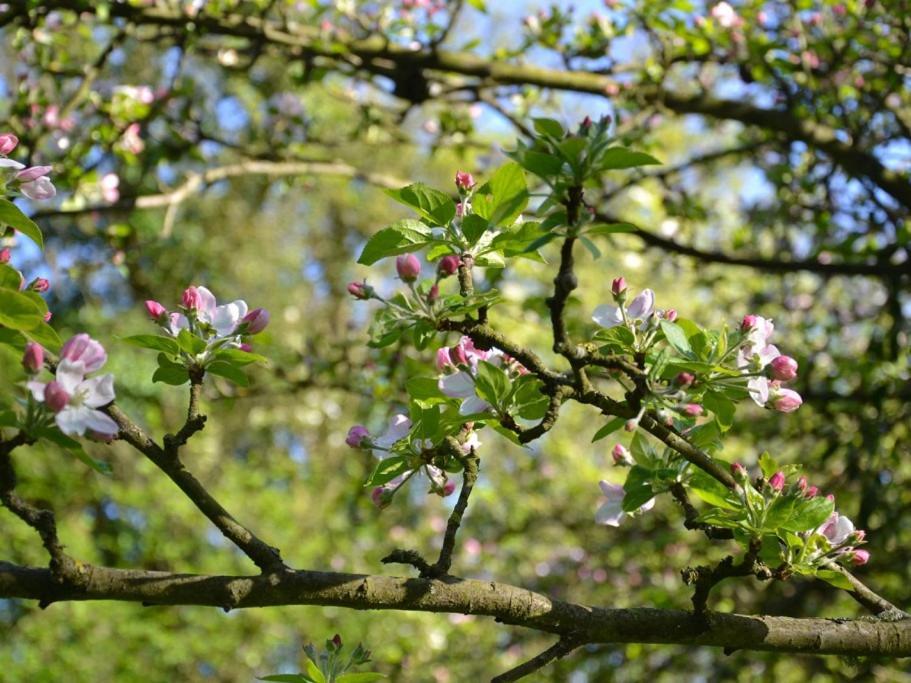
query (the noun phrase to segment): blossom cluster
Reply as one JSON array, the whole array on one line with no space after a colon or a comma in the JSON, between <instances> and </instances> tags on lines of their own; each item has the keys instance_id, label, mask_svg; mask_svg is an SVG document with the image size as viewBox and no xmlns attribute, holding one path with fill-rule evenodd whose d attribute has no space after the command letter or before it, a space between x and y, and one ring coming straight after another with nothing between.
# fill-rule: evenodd
<instances>
[{"instance_id":1,"label":"blossom cluster","mask_svg":"<svg viewBox=\"0 0 911 683\"><path fill-rule=\"evenodd\" d=\"M494 407L478 395L476 386L480 362L486 362L505 370L508 375L517 376L527 374L526 368L500 350L495 348L486 351L478 349L469 337L463 336L455 346L439 348L436 353L436 367L442 374L438 381L438 388L446 397L462 399L459 412L463 416L486 413Z\"/></svg>"},{"instance_id":2,"label":"blossom cluster","mask_svg":"<svg viewBox=\"0 0 911 683\"><path fill-rule=\"evenodd\" d=\"M27 167L23 164L7 157L17 147L19 140L13 133L0 134L0 191L9 190L17 191L27 198L34 200L44 200L52 198L56 195L56 189L48 176L53 167L49 166L37 166Z\"/></svg>"},{"instance_id":3,"label":"blossom cluster","mask_svg":"<svg viewBox=\"0 0 911 683\"><path fill-rule=\"evenodd\" d=\"M768 406L780 412L794 412L802 403L802 398L796 391L782 387L782 383L790 381L797 377L798 364L793 358L781 354L775 345L768 343L775 328L771 320L755 315L746 315L741 324L741 329L744 339L737 353L737 364L740 369L750 374L760 373L767 369L771 376L758 375L751 378L747 384L751 397L759 406Z\"/></svg>"},{"instance_id":4,"label":"blossom cluster","mask_svg":"<svg viewBox=\"0 0 911 683\"><path fill-rule=\"evenodd\" d=\"M226 304L219 305L213 293L204 286L190 286L183 292L181 304L176 311L170 311L157 301L149 300L145 302L146 311L152 320L159 324L168 335L176 338L184 330L206 342L206 354L221 348L239 348L248 352L252 348L243 340L247 337L258 334L266 328L270 319L269 312L262 308L250 310L244 300L238 299Z\"/></svg>"},{"instance_id":5,"label":"blossom cluster","mask_svg":"<svg viewBox=\"0 0 911 683\"><path fill-rule=\"evenodd\" d=\"M88 377L99 370L107 360L106 351L100 343L84 333L75 335L62 346L53 381L41 382L36 377L44 368L45 350L39 345L31 341L26 347L22 362L27 371L36 378L29 381L27 385L33 399L44 406L51 413L58 428L66 435L87 435L100 441L109 441L117 435L119 429L116 423L100 409L114 401L113 375L109 374Z\"/></svg>"}]
</instances>

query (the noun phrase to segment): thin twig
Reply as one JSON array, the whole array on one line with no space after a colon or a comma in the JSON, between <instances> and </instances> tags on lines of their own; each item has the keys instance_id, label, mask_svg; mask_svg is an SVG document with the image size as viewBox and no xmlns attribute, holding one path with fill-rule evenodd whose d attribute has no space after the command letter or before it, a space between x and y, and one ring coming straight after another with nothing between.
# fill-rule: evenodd
<instances>
[{"instance_id":1,"label":"thin twig","mask_svg":"<svg viewBox=\"0 0 911 683\"><path fill-rule=\"evenodd\" d=\"M584 641L568 637L563 637L552 646L532 659L510 670L491 679L491 683L508 683L519 680L541 669L555 659L562 658L584 643Z\"/></svg>"}]
</instances>

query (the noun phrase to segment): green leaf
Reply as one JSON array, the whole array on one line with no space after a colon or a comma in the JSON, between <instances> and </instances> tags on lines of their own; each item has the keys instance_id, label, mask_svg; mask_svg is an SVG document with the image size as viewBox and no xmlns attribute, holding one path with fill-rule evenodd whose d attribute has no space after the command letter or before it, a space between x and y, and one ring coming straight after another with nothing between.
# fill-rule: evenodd
<instances>
[{"instance_id":1,"label":"green leaf","mask_svg":"<svg viewBox=\"0 0 911 683\"><path fill-rule=\"evenodd\" d=\"M402 204L412 207L423 217L435 225L446 226L455 215L455 202L445 193L420 183L416 183L397 190L386 190L386 194Z\"/></svg>"},{"instance_id":2,"label":"green leaf","mask_svg":"<svg viewBox=\"0 0 911 683\"><path fill-rule=\"evenodd\" d=\"M490 222L485 218L473 212L464 218L461 225L462 231L465 237L468 241L470 245L474 245L490 226Z\"/></svg>"},{"instance_id":3,"label":"green leaf","mask_svg":"<svg viewBox=\"0 0 911 683\"><path fill-rule=\"evenodd\" d=\"M837 571L825 569L818 569L815 573L816 578L818 578L837 588L850 591L854 591L854 587L845 575Z\"/></svg>"},{"instance_id":4,"label":"green leaf","mask_svg":"<svg viewBox=\"0 0 911 683\"><path fill-rule=\"evenodd\" d=\"M402 456L394 456L385 459L378 463L374 471L365 483L364 487L379 486L389 482L396 477L409 471L411 468L408 462Z\"/></svg>"},{"instance_id":5,"label":"green leaf","mask_svg":"<svg viewBox=\"0 0 911 683\"><path fill-rule=\"evenodd\" d=\"M511 225L527 206L529 197L526 184L524 172L520 165L515 163L507 163L499 168L493 175L487 183L493 198L493 211L489 218L491 224L507 227Z\"/></svg>"},{"instance_id":6,"label":"green leaf","mask_svg":"<svg viewBox=\"0 0 911 683\"><path fill-rule=\"evenodd\" d=\"M793 515L781 528L793 532L807 531L817 528L830 517L834 509L834 502L822 497L817 497L808 499L797 499Z\"/></svg>"},{"instance_id":7,"label":"green leaf","mask_svg":"<svg viewBox=\"0 0 911 683\"><path fill-rule=\"evenodd\" d=\"M719 426L723 431L727 431L733 424L736 407L734 403L720 394L710 391L706 391L703 397L703 403L704 407L713 413Z\"/></svg>"},{"instance_id":8,"label":"green leaf","mask_svg":"<svg viewBox=\"0 0 911 683\"><path fill-rule=\"evenodd\" d=\"M242 387L249 386L249 379L245 373L237 366L231 363L223 361L215 361L210 363L206 367L206 372L215 375L223 377Z\"/></svg>"},{"instance_id":9,"label":"green leaf","mask_svg":"<svg viewBox=\"0 0 911 683\"><path fill-rule=\"evenodd\" d=\"M62 345L62 341L56 331L46 323L43 322L33 328L25 331L26 336L30 339L40 344L45 348L55 353L59 352Z\"/></svg>"},{"instance_id":10,"label":"green leaf","mask_svg":"<svg viewBox=\"0 0 911 683\"><path fill-rule=\"evenodd\" d=\"M686 335L682 328L672 322L663 320L659 323L669 344L680 353L685 356L689 356L693 353Z\"/></svg>"},{"instance_id":11,"label":"green leaf","mask_svg":"<svg viewBox=\"0 0 911 683\"><path fill-rule=\"evenodd\" d=\"M46 308L42 306L26 293L3 287L0 291L0 325L17 330L30 330L35 328L43 322Z\"/></svg>"},{"instance_id":12,"label":"green leaf","mask_svg":"<svg viewBox=\"0 0 911 683\"><path fill-rule=\"evenodd\" d=\"M261 363L269 362L266 357L258 354L247 352L240 349L233 348L229 349L222 349L215 354L215 359L228 362L238 366L243 366L258 362Z\"/></svg>"},{"instance_id":13,"label":"green leaf","mask_svg":"<svg viewBox=\"0 0 911 683\"><path fill-rule=\"evenodd\" d=\"M179 356L180 347L177 341L172 338L154 335L144 334L122 338L122 341L137 347L150 349L162 352L172 356Z\"/></svg>"},{"instance_id":14,"label":"green leaf","mask_svg":"<svg viewBox=\"0 0 911 683\"><path fill-rule=\"evenodd\" d=\"M369 239L358 259L358 263L369 266L381 259L390 256L416 251L431 241L431 229L425 224L419 221L411 219L405 219L379 231Z\"/></svg>"},{"instance_id":15,"label":"green leaf","mask_svg":"<svg viewBox=\"0 0 911 683\"><path fill-rule=\"evenodd\" d=\"M478 395L489 403L495 406L501 405L504 399L510 391L509 380L504 371L498 367L486 361L480 361L477 369L476 384L476 388Z\"/></svg>"},{"instance_id":16,"label":"green leaf","mask_svg":"<svg viewBox=\"0 0 911 683\"><path fill-rule=\"evenodd\" d=\"M487 14L487 8L484 0L468 0L468 4L474 8L482 13Z\"/></svg>"},{"instance_id":17,"label":"green leaf","mask_svg":"<svg viewBox=\"0 0 911 683\"><path fill-rule=\"evenodd\" d=\"M182 365L171 361L164 353L160 353L157 358L159 366L153 375L153 382L162 382L170 385L177 386L181 385L189 381L189 374L186 368Z\"/></svg>"},{"instance_id":18,"label":"green leaf","mask_svg":"<svg viewBox=\"0 0 911 683\"><path fill-rule=\"evenodd\" d=\"M280 683L313 683L313 679L301 674L275 674L264 677L258 678L258 680L265 681L270 681Z\"/></svg>"},{"instance_id":19,"label":"green leaf","mask_svg":"<svg viewBox=\"0 0 911 683\"><path fill-rule=\"evenodd\" d=\"M180 349L192 356L198 355L206 350L206 342L186 329L182 329L178 334L176 341Z\"/></svg>"},{"instance_id":20,"label":"green leaf","mask_svg":"<svg viewBox=\"0 0 911 683\"><path fill-rule=\"evenodd\" d=\"M360 673L348 673L340 675L336 679L337 683L372 683L386 678L386 676L382 674L374 672L364 672Z\"/></svg>"},{"instance_id":21,"label":"green leaf","mask_svg":"<svg viewBox=\"0 0 911 683\"><path fill-rule=\"evenodd\" d=\"M40 248L44 248L43 236L39 227L30 219L14 204L6 199L0 198L0 224L4 224L12 227L34 241Z\"/></svg>"},{"instance_id":22,"label":"green leaf","mask_svg":"<svg viewBox=\"0 0 911 683\"><path fill-rule=\"evenodd\" d=\"M434 377L414 377L406 380L406 389L410 397L417 401L427 401L432 399L436 400L445 401L446 398L439 389L438 384L438 379Z\"/></svg>"},{"instance_id":23,"label":"green leaf","mask_svg":"<svg viewBox=\"0 0 911 683\"><path fill-rule=\"evenodd\" d=\"M12 267L6 264L0 264L0 289L5 288L18 291L22 282L22 277L19 271Z\"/></svg>"},{"instance_id":24,"label":"green leaf","mask_svg":"<svg viewBox=\"0 0 911 683\"><path fill-rule=\"evenodd\" d=\"M544 179L552 178L560 174L563 169L564 162L561 158L548 154L529 150L521 153L512 155L523 167L532 173Z\"/></svg>"},{"instance_id":25,"label":"green leaf","mask_svg":"<svg viewBox=\"0 0 911 683\"><path fill-rule=\"evenodd\" d=\"M661 164L661 162L650 155L645 153L635 151L620 147L614 147L607 150L603 153L598 161L597 170L609 170L624 169L641 166Z\"/></svg>"},{"instance_id":26,"label":"green leaf","mask_svg":"<svg viewBox=\"0 0 911 683\"><path fill-rule=\"evenodd\" d=\"M729 489L714 478L701 470L695 470L688 482L688 489L699 498L710 505L727 510L739 510L743 508L740 502Z\"/></svg>"},{"instance_id":27,"label":"green leaf","mask_svg":"<svg viewBox=\"0 0 911 683\"><path fill-rule=\"evenodd\" d=\"M600 258L602 254L598 248L589 238L585 236L581 236L580 240L582 243L592 256L595 261Z\"/></svg>"},{"instance_id":28,"label":"green leaf","mask_svg":"<svg viewBox=\"0 0 911 683\"><path fill-rule=\"evenodd\" d=\"M759 459L759 465L764 477L768 479L778 471L781 469L779 465L771 455L767 452L763 452Z\"/></svg>"},{"instance_id":29,"label":"green leaf","mask_svg":"<svg viewBox=\"0 0 911 683\"><path fill-rule=\"evenodd\" d=\"M626 421L624 418L617 417L611 420L596 432L591 441L593 443L598 441L606 437L612 433L623 427Z\"/></svg>"},{"instance_id":30,"label":"green leaf","mask_svg":"<svg viewBox=\"0 0 911 683\"><path fill-rule=\"evenodd\" d=\"M631 469L624 484L624 488L625 494L622 503L622 508L624 512L631 512L638 509L644 504L654 497L654 492L651 486L650 480L652 474L651 470L635 465Z\"/></svg>"},{"instance_id":31,"label":"green leaf","mask_svg":"<svg viewBox=\"0 0 911 683\"><path fill-rule=\"evenodd\" d=\"M541 117L542 118L534 118L533 123L535 131L540 135L548 135L559 140L563 138L565 134L565 132L561 124L554 119Z\"/></svg>"}]
</instances>

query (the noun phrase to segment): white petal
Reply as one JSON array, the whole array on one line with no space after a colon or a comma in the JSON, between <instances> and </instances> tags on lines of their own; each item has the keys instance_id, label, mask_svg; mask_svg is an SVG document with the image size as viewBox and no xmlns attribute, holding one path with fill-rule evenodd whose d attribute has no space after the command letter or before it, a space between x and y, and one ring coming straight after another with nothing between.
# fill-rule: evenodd
<instances>
[{"instance_id":1,"label":"white petal","mask_svg":"<svg viewBox=\"0 0 911 683\"><path fill-rule=\"evenodd\" d=\"M408 434L411 427L411 420L406 416L402 414L396 414L392 419L389 426L383 435L374 440L378 446L389 448Z\"/></svg>"},{"instance_id":2,"label":"white petal","mask_svg":"<svg viewBox=\"0 0 911 683\"><path fill-rule=\"evenodd\" d=\"M43 383L36 381L27 381L27 387L30 391L34 399L43 403L44 399L44 391L47 383Z\"/></svg>"},{"instance_id":3,"label":"white petal","mask_svg":"<svg viewBox=\"0 0 911 683\"><path fill-rule=\"evenodd\" d=\"M14 160L0 157L0 169L11 169L17 171L25 168L25 165L21 163Z\"/></svg>"},{"instance_id":4,"label":"white petal","mask_svg":"<svg viewBox=\"0 0 911 683\"><path fill-rule=\"evenodd\" d=\"M211 323L215 328L217 335L222 337L231 335L247 312L247 304L242 300L237 300L228 304L216 307L212 316Z\"/></svg>"},{"instance_id":5,"label":"white petal","mask_svg":"<svg viewBox=\"0 0 911 683\"><path fill-rule=\"evenodd\" d=\"M839 515L830 538L833 545L839 545L845 542L850 535L853 534L855 528L852 521L845 516Z\"/></svg>"},{"instance_id":6,"label":"white petal","mask_svg":"<svg viewBox=\"0 0 911 683\"><path fill-rule=\"evenodd\" d=\"M91 418L91 413L96 412L85 406L67 406L63 410L56 414L55 419L57 425L64 434L73 435L83 435Z\"/></svg>"},{"instance_id":7,"label":"white petal","mask_svg":"<svg viewBox=\"0 0 911 683\"><path fill-rule=\"evenodd\" d=\"M189 321L183 314L177 313L171 313L169 316L169 330L172 336L177 336L182 329L189 329Z\"/></svg>"},{"instance_id":8,"label":"white petal","mask_svg":"<svg viewBox=\"0 0 911 683\"><path fill-rule=\"evenodd\" d=\"M622 505L621 501L615 501L609 500L600 506L596 512L595 519L595 523L614 527L618 527L620 523L626 514L622 511Z\"/></svg>"},{"instance_id":9,"label":"white petal","mask_svg":"<svg viewBox=\"0 0 911 683\"><path fill-rule=\"evenodd\" d=\"M196 289L199 296L199 305L197 313L199 319L205 322L211 323L216 309L216 298L205 286L198 286Z\"/></svg>"},{"instance_id":10,"label":"white petal","mask_svg":"<svg viewBox=\"0 0 911 683\"><path fill-rule=\"evenodd\" d=\"M623 323L623 318L620 309L614 305L604 304L595 308L592 316L592 320L599 325L608 329L614 327Z\"/></svg>"},{"instance_id":11,"label":"white petal","mask_svg":"<svg viewBox=\"0 0 911 683\"><path fill-rule=\"evenodd\" d=\"M768 402L769 396L769 382L767 378L761 377L757 377L749 380L747 386L751 397L757 405L764 406Z\"/></svg>"},{"instance_id":12,"label":"white petal","mask_svg":"<svg viewBox=\"0 0 911 683\"><path fill-rule=\"evenodd\" d=\"M82 381L85 374L85 367L83 362L79 361L74 362L66 359L59 361L56 372L56 380L60 385L68 394L73 395Z\"/></svg>"},{"instance_id":13,"label":"white petal","mask_svg":"<svg viewBox=\"0 0 911 683\"><path fill-rule=\"evenodd\" d=\"M105 375L85 380L79 387L79 391L85 391L85 404L92 408L97 408L109 404L114 400L115 396L113 384L113 377L110 373Z\"/></svg>"},{"instance_id":14,"label":"white petal","mask_svg":"<svg viewBox=\"0 0 911 683\"><path fill-rule=\"evenodd\" d=\"M655 498L651 498L638 509L642 511L647 511L651 510L654 506L655 502Z\"/></svg>"},{"instance_id":15,"label":"white petal","mask_svg":"<svg viewBox=\"0 0 911 683\"><path fill-rule=\"evenodd\" d=\"M445 484L447 479L443 471L435 466L431 465L427 465L424 469L428 477L432 482L435 487L441 489Z\"/></svg>"},{"instance_id":16,"label":"white petal","mask_svg":"<svg viewBox=\"0 0 911 683\"><path fill-rule=\"evenodd\" d=\"M604 496L609 500L618 499L622 501L624 494L623 485L613 484L603 480L598 483Z\"/></svg>"},{"instance_id":17,"label":"white petal","mask_svg":"<svg viewBox=\"0 0 911 683\"><path fill-rule=\"evenodd\" d=\"M651 313L654 307L654 302L655 298L654 293L651 289L645 289L637 296L631 302L627 309L628 316L637 319L642 319L648 317Z\"/></svg>"},{"instance_id":18,"label":"white petal","mask_svg":"<svg viewBox=\"0 0 911 683\"><path fill-rule=\"evenodd\" d=\"M88 429L106 435L116 435L119 431L118 425L108 415L96 410L88 410L86 417L86 425Z\"/></svg>"},{"instance_id":19,"label":"white petal","mask_svg":"<svg viewBox=\"0 0 911 683\"><path fill-rule=\"evenodd\" d=\"M768 345L758 351L757 355L760 363L760 368L765 368L773 360L781 355L778 349L773 345Z\"/></svg>"},{"instance_id":20,"label":"white petal","mask_svg":"<svg viewBox=\"0 0 911 683\"><path fill-rule=\"evenodd\" d=\"M476 396L472 396L463 401L460 407L459 414L463 416L486 412L491 409L492 406L487 402Z\"/></svg>"},{"instance_id":21,"label":"white petal","mask_svg":"<svg viewBox=\"0 0 911 683\"><path fill-rule=\"evenodd\" d=\"M475 395L475 384L471 375L463 370L454 374L441 377L438 382L438 386L441 392L445 395L452 398L468 398Z\"/></svg>"}]
</instances>

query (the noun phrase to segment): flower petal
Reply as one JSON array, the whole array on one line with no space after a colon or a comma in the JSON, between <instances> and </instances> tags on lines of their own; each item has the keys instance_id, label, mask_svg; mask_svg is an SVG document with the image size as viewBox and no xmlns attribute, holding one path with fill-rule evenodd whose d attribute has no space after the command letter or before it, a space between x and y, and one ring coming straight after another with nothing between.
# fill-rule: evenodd
<instances>
[{"instance_id":1,"label":"flower petal","mask_svg":"<svg viewBox=\"0 0 911 683\"><path fill-rule=\"evenodd\" d=\"M454 374L441 377L438 382L438 387L443 394L451 398L468 398L475 395L475 384L472 376L463 370Z\"/></svg>"},{"instance_id":2,"label":"flower petal","mask_svg":"<svg viewBox=\"0 0 911 683\"><path fill-rule=\"evenodd\" d=\"M490 410L492 406L486 401L476 396L471 396L463 401L460 407L459 414L463 416L486 412Z\"/></svg>"},{"instance_id":3,"label":"flower petal","mask_svg":"<svg viewBox=\"0 0 911 683\"><path fill-rule=\"evenodd\" d=\"M608 329L614 327L623 323L623 318L620 309L615 306L607 304L602 304L595 308L592 316L592 320L599 325Z\"/></svg>"},{"instance_id":4,"label":"flower petal","mask_svg":"<svg viewBox=\"0 0 911 683\"><path fill-rule=\"evenodd\" d=\"M89 379L82 382L79 387L79 391L85 391L84 403L92 408L97 408L111 403L115 398L113 383L113 375L109 374Z\"/></svg>"},{"instance_id":5,"label":"flower petal","mask_svg":"<svg viewBox=\"0 0 911 683\"><path fill-rule=\"evenodd\" d=\"M645 289L637 296L632 300L627 309L627 313L630 318L641 319L648 317L654 308L655 295L651 289Z\"/></svg>"}]
</instances>

